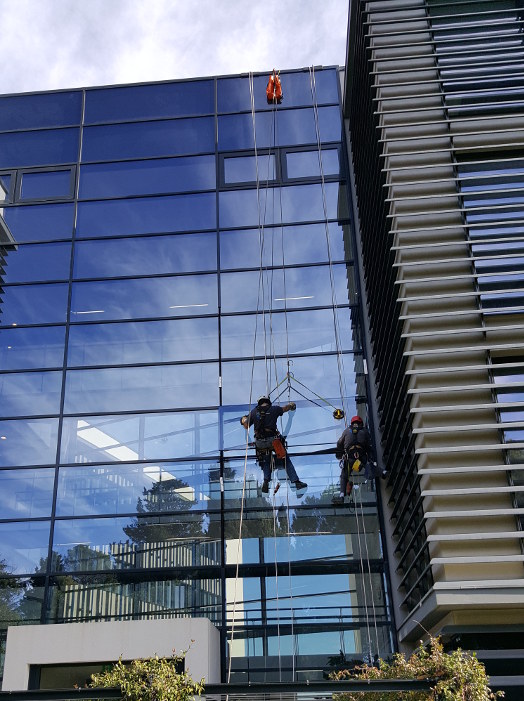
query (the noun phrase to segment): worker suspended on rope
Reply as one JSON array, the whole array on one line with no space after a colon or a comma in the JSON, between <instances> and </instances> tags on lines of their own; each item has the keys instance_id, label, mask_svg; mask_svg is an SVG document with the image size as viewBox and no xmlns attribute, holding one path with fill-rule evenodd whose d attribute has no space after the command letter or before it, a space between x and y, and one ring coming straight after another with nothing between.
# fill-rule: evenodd
<instances>
[{"instance_id":1,"label":"worker suspended on rope","mask_svg":"<svg viewBox=\"0 0 524 701\"><path fill-rule=\"evenodd\" d=\"M261 396L258 401L257 406L247 415L241 418L242 425L248 430L250 426L254 424L255 442L257 459L263 471L263 480L262 493L268 493L271 479L272 467L284 467L289 479L298 490L306 488L307 484L300 481L293 464L285 449L285 440L278 430L277 425L277 419L285 413L296 409L296 405L292 402L284 406L272 405L271 400L266 396Z\"/></svg>"},{"instance_id":2,"label":"worker suspended on rope","mask_svg":"<svg viewBox=\"0 0 524 701\"><path fill-rule=\"evenodd\" d=\"M333 497L333 503L342 503L346 495L350 495L353 488L353 483L350 478L353 473L364 473L367 479L386 475L386 471L378 468L370 434L361 417L357 415L351 418L350 426L344 430L337 442L336 451L336 456L340 461L341 472L340 477L340 493Z\"/></svg>"},{"instance_id":3,"label":"worker suspended on rope","mask_svg":"<svg viewBox=\"0 0 524 701\"><path fill-rule=\"evenodd\" d=\"M274 104L272 103L280 104L283 98L282 85L279 77L274 69L271 75L270 75L266 91L267 100L268 104Z\"/></svg>"}]
</instances>

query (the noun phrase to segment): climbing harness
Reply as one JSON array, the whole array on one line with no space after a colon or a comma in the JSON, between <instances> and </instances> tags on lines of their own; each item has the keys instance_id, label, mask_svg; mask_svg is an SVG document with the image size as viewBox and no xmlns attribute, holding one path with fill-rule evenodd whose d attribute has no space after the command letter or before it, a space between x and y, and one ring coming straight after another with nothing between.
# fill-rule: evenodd
<instances>
[{"instance_id":1,"label":"climbing harness","mask_svg":"<svg viewBox=\"0 0 524 701\"><path fill-rule=\"evenodd\" d=\"M273 71L269 78L268 83L266 90L267 101L269 105L273 103L280 104L283 99L283 95L281 82L279 76L274 68Z\"/></svg>"}]
</instances>

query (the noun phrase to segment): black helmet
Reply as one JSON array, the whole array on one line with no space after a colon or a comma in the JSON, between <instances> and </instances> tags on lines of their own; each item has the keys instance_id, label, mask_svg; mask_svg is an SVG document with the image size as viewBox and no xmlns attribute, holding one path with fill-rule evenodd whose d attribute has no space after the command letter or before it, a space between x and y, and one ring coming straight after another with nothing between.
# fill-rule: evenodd
<instances>
[{"instance_id":1,"label":"black helmet","mask_svg":"<svg viewBox=\"0 0 524 701\"><path fill-rule=\"evenodd\" d=\"M264 404L269 404L267 405L271 406L271 401L269 397L265 395L264 395L258 398L257 405L260 406Z\"/></svg>"}]
</instances>

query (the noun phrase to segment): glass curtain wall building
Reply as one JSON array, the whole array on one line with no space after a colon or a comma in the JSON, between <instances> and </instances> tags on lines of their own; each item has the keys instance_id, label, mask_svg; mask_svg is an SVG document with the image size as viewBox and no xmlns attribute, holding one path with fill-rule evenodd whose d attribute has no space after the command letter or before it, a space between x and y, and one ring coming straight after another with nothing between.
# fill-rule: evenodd
<instances>
[{"instance_id":1,"label":"glass curtain wall building","mask_svg":"<svg viewBox=\"0 0 524 701\"><path fill-rule=\"evenodd\" d=\"M332 417L334 406L369 418L367 382L337 68L282 74L285 100L278 108L266 103L266 76L242 76L0 97L1 272L0 305L0 625L3 636L10 625L207 616L221 631L223 680L229 667L232 681L318 678L341 663L388 655L393 645L375 487L363 483L347 506L335 509L330 499L338 488L339 466L332 449L344 426ZM305 493L275 476L268 495L261 493L262 474L239 418L268 391L276 402L298 404L281 426L299 477L309 485Z\"/></svg>"}]
</instances>

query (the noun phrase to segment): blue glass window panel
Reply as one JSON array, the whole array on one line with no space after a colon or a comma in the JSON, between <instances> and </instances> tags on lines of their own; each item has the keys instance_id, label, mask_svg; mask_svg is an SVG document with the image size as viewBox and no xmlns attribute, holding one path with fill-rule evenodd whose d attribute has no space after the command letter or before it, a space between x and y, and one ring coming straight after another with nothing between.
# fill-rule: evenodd
<instances>
[{"instance_id":1,"label":"blue glass window panel","mask_svg":"<svg viewBox=\"0 0 524 701\"><path fill-rule=\"evenodd\" d=\"M270 318L264 319L262 314L252 315L223 316L221 322L221 350L223 358L250 358L254 356L295 354L304 353L319 353L337 351L333 308L330 309L272 313ZM356 341L354 335L351 308L338 308L339 350L352 350Z\"/></svg>"},{"instance_id":2,"label":"blue glass window panel","mask_svg":"<svg viewBox=\"0 0 524 701\"><path fill-rule=\"evenodd\" d=\"M180 234L173 236L157 236L130 238L110 239L76 242L75 247L74 278L95 278L142 275L149 275L217 270L217 245L215 233L201 234Z\"/></svg>"},{"instance_id":3,"label":"blue glass window panel","mask_svg":"<svg viewBox=\"0 0 524 701\"><path fill-rule=\"evenodd\" d=\"M150 410L212 406L218 405L218 365L213 363L202 363L184 365L112 368L89 370L71 370L67 372L64 409L67 413L90 412L106 412Z\"/></svg>"},{"instance_id":4,"label":"blue glass window panel","mask_svg":"<svg viewBox=\"0 0 524 701\"><path fill-rule=\"evenodd\" d=\"M72 234L74 218L74 204L56 204L10 207L4 209L3 216L16 242L41 241L47 241L72 238Z\"/></svg>"},{"instance_id":5,"label":"blue glass window panel","mask_svg":"<svg viewBox=\"0 0 524 701\"><path fill-rule=\"evenodd\" d=\"M286 153L287 177L293 179L326 176L340 176L340 171L339 154L338 149L322 149L321 155L322 169L322 174L320 168L320 164L318 151L312 151L290 152Z\"/></svg>"},{"instance_id":6,"label":"blue glass window panel","mask_svg":"<svg viewBox=\"0 0 524 701\"><path fill-rule=\"evenodd\" d=\"M216 317L199 318L149 322L106 324L72 325L70 329L68 348L68 364L74 366L84 366L112 364L152 363L210 359L218 359L218 321Z\"/></svg>"},{"instance_id":7,"label":"blue glass window panel","mask_svg":"<svg viewBox=\"0 0 524 701\"><path fill-rule=\"evenodd\" d=\"M332 267L334 287L332 295L330 270L329 266L321 266L285 269L285 277L282 269L264 270L262 277L262 287L259 293L259 271L231 273L221 273L221 306L223 312L244 311L253 311L265 309L289 309L305 307L330 306L333 302L333 294L337 304L346 304L355 300L348 300L348 278L346 265L336 265Z\"/></svg>"},{"instance_id":8,"label":"blue glass window panel","mask_svg":"<svg viewBox=\"0 0 524 701\"><path fill-rule=\"evenodd\" d=\"M36 166L77 162L78 152L79 129L74 129L67 129L27 132L15 132L0 134L0 168Z\"/></svg>"},{"instance_id":9,"label":"blue glass window panel","mask_svg":"<svg viewBox=\"0 0 524 701\"><path fill-rule=\"evenodd\" d=\"M66 319L68 284L47 284L42 285L4 286L2 296L2 304L0 308L0 324L16 326L23 324L64 323Z\"/></svg>"},{"instance_id":10,"label":"blue glass window panel","mask_svg":"<svg viewBox=\"0 0 524 701\"><path fill-rule=\"evenodd\" d=\"M110 569L170 568L221 564L219 523L207 519L204 514L179 515L176 520L171 517L157 515L154 520L145 516L140 521L129 517L94 519L86 519L57 521L54 528L53 551L60 559L61 569L68 571L96 571Z\"/></svg>"},{"instance_id":11,"label":"blue glass window panel","mask_svg":"<svg viewBox=\"0 0 524 701\"><path fill-rule=\"evenodd\" d=\"M65 327L35 327L31 328L20 328L0 329L0 368L6 370L55 367L63 366L65 335Z\"/></svg>"},{"instance_id":12,"label":"blue glass window panel","mask_svg":"<svg viewBox=\"0 0 524 701\"><path fill-rule=\"evenodd\" d=\"M138 453L139 459L148 460L175 459L218 454L219 432L218 415L216 411L202 411L198 412L153 413L128 415L77 417L64 417L61 446L61 463L74 463L80 461L87 463L115 461L120 462L129 462L130 458L124 458L124 454ZM0 425L0 432L6 430ZM122 452L114 449L125 448ZM1 441L0 450L4 447Z\"/></svg>"},{"instance_id":13,"label":"blue glass window panel","mask_svg":"<svg viewBox=\"0 0 524 701\"><path fill-rule=\"evenodd\" d=\"M344 396L355 396L357 391L357 373L352 355L344 356L344 375L341 379L336 355L321 355L308 357L294 357L292 371L295 378L309 389L309 392L300 385L291 383L290 399L287 390L280 403L285 405L289 400L297 403L296 416L285 415L282 420L284 424L292 420L293 432L306 436L296 426L302 422L300 409L316 402L323 404L312 392L328 400L336 407L341 405L340 383L343 382ZM243 361L224 362L222 366L222 400L224 405L239 405L248 404L250 395L255 398L267 393L265 360L255 360L252 381L253 360ZM271 391L286 377L287 363L286 358L268 359L267 366L267 380ZM325 423L333 424L332 408L327 405L322 407L326 413ZM335 422L336 427L341 434L343 428ZM298 393L306 394L307 400Z\"/></svg>"},{"instance_id":14,"label":"blue glass window panel","mask_svg":"<svg viewBox=\"0 0 524 701\"><path fill-rule=\"evenodd\" d=\"M83 465L79 467L64 467L60 469L57 494L57 516L76 516L131 513L147 511L159 513L169 511L199 511L220 507L219 465L215 462L192 462L149 464L124 464L90 467Z\"/></svg>"},{"instance_id":15,"label":"blue glass window panel","mask_svg":"<svg viewBox=\"0 0 524 701\"><path fill-rule=\"evenodd\" d=\"M3 467L14 466L53 464L56 460L58 425L58 419L52 418L48 419L35 419L0 421L0 463Z\"/></svg>"},{"instance_id":16,"label":"blue glass window panel","mask_svg":"<svg viewBox=\"0 0 524 701\"><path fill-rule=\"evenodd\" d=\"M205 193L164 197L157 197L99 202L83 202L78 205L77 237L81 238L90 237L101 237L124 236L152 233L180 232L204 229L214 229L216 225L216 193Z\"/></svg>"},{"instance_id":17,"label":"blue glass window panel","mask_svg":"<svg viewBox=\"0 0 524 701\"><path fill-rule=\"evenodd\" d=\"M94 89L86 91L85 124L106 122L183 116L214 113L214 80L200 80L147 85L117 87L113 88Z\"/></svg>"},{"instance_id":18,"label":"blue glass window panel","mask_svg":"<svg viewBox=\"0 0 524 701\"><path fill-rule=\"evenodd\" d=\"M38 468L40 469L8 470L0 470L0 519L50 517L52 507L54 479L54 469Z\"/></svg>"},{"instance_id":19,"label":"blue glass window panel","mask_svg":"<svg viewBox=\"0 0 524 701\"><path fill-rule=\"evenodd\" d=\"M73 284L71 308L73 321L88 321L163 317L192 316L206 314L217 314L218 308L217 275L191 275L187 276L77 283Z\"/></svg>"},{"instance_id":20,"label":"blue glass window panel","mask_svg":"<svg viewBox=\"0 0 524 701\"><path fill-rule=\"evenodd\" d=\"M70 268L71 248L71 243L51 243L47 244L25 244L9 248L4 253L4 259L2 279L5 284L16 282L30 282L54 280L68 280Z\"/></svg>"},{"instance_id":21,"label":"blue glass window panel","mask_svg":"<svg viewBox=\"0 0 524 701\"><path fill-rule=\"evenodd\" d=\"M117 163L108 163L81 166L79 193L80 198L105 198L137 195L162 194L211 189L216 187L215 157L210 155L204 156L186 157Z\"/></svg>"},{"instance_id":22,"label":"blue glass window panel","mask_svg":"<svg viewBox=\"0 0 524 701\"><path fill-rule=\"evenodd\" d=\"M262 112L256 114L255 122L256 142L257 148L286 147L312 144L316 145L318 141L314 113L311 109L281 111L276 113ZM220 151L251 150L255 148L252 114L233 114L218 117L218 147ZM340 109L336 107L323 107L318 109L318 127L321 144L328 142L340 142L342 138L342 131Z\"/></svg>"},{"instance_id":23,"label":"blue glass window panel","mask_svg":"<svg viewBox=\"0 0 524 701\"><path fill-rule=\"evenodd\" d=\"M14 180L10 174L0 174L0 203L8 202L10 198L12 180Z\"/></svg>"},{"instance_id":24,"label":"blue glass window panel","mask_svg":"<svg viewBox=\"0 0 524 701\"><path fill-rule=\"evenodd\" d=\"M219 220L221 228L258 226L260 208L260 221L266 225L285 223L321 221L325 220L324 203L328 219L344 219L348 217L348 212L345 191L338 183L326 183L323 189L320 184L299 185L277 188L260 189L258 196L256 189L223 191L219 195Z\"/></svg>"},{"instance_id":25,"label":"blue glass window panel","mask_svg":"<svg viewBox=\"0 0 524 701\"><path fill-rule=\"evenodd\" d=\"M260 252L261 244L261 235L258 229L227 231L220 232L220 260L222 269L232 269L254 267L262 262L262 266L296 265L329 261L327 240L329 236L329 250L332 261L341 261L352 257L352 244L349 225L328 224L328 233L324 223L299 226L271 227L264 227L263 236L262 257Z\"/></svg>"},{"instance_id":26,"label":"blue glass window panel","mask_svg":"<svg viewBox=\"0 0 524 701\"><path fill-rule=\"evenodd\" d=\"M129 158L149 158L176 155L184 155L215 152L215 134L214 117L202 117L201 118L183 119L156 122L134 123L94 127L85 127L83 132L82 161L108 161Z\"/></svg>"},{"instance_id":27,"label":"blue glass window panel","mask_svg":"<svg viewBox=\"0 0 524 701\"><path fill-rule=\"evenodd\" d=\"M228 157L224 158L224 182L227 184L237 183L256 182L258 173L259 180L269 181L276 180L276 167L274 155L258 155L257 157L253 156L248 156Z\"/></svg>"},{"instance_id":28,"label":"blue glass window panel","mask_svg":"<svg viewBox=\"0 0 524 701\"><path fill-rule=\"evenodd\" d=\"M2 545L2 558L5 562L7 571L12 574L31 574L38 570L42 560L46 559L48 554L50 523L46 521L37 521L33 522L17 522L0 524L0 541Z\"/></svg>"},{"instance_id":29,"label":"blue glass window panel","mask_svg":"<svg viewBox=\"0 0 524 701\"><path fill-rule=\"evenodd\" d=\"M71 169L65 170L30 173L27 172L22 174L22 180L20 198L22 200L38 199L67 198L72 197L73 193Z\"/></svg>"},{"instance_id":30,"label":"blue glass window panel","mask_svg":"<svg viewBox=\"0 0 524 701\"><path fill-rule=\"evenodd\" d=\"M54 414L59 414L62 377L62 372L31 372L27 373L18 373L0 374L0 416L5 418L9 417Z\"/></svg>"},{"instance_id":31,"label":"blue glass window panel","mask_svg":"<svg viewBox=\"0 0 524 701\"><path fill-rule=\"evenodd\" d=\"M49 93L34 95L4 96L0 98L0 131L74 125L80 123L81 115L82 92L72 92Z\"/></svg>"},{"instance_id":32,"label":"blue glass window panel","mask_svg":"<svg viewBox=\"0 0 524 701\"><path fill-rule=\"evenodd\" d=\"M217 81L218 112L234 112L246 110L251 111L251 94L249 82L249 78L247 77L224 78ZM311 75L308 70L303 72L285 73L280 75L282 83L284 98L283 103L285 107L305 106L313 104ZM339 99L338 90L338 78L336 69L314 71L314 92L317 104L337 103ZM253 77L253 92L255 109L273 109L273 105L268 105L266 95L266 89L270 73Z\"/></svg>"}]
</instances>

